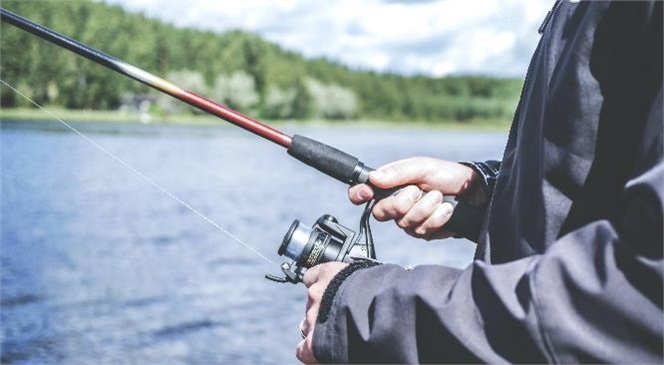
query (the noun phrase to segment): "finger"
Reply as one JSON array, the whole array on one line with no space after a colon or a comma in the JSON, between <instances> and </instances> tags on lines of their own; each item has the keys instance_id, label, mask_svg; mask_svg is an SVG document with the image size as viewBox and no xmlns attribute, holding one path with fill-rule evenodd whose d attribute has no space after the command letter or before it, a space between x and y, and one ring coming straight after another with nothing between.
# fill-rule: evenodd
<instances>
[{"instance_id":1,"label":"finger","mask_svg":"<svg viewBox=\"0 0 664 365\"><path fill-rule=\"evenodd\" d=\"M314 284L308 288L307 293L308 297L307 304L307 310L314 306L318 305L322 299L324 292L326 288L326 285L316 285Z\"/></svg>"},{"instance_id":2,"label":"finger","mask_svg":"<svg viewBox=\"0 0 664 365\"><path fill-rule=\"evenodd\" d=\"M416 186L411 185L402 189L394 196L388 197L376 203L372 211L375 218L380 221L385 221L393 219L401 219L411 208L420 197L421 195L421 190Z\"/></svg>"},{"instance_id":3,"label":"finger","mask_svg":"<svg viewBox=\"0 0 664 365\"><path fill-rule=\"evenodd\" d=\"M318 281L318 278L320 273L321 265L316 265L306 270L305 275L304 273L303 281L304 285L308 288L316 282Z\"/></svg>"},{"instance_id":4,"label":"finger","mask_svg":"<svg viewBox=\"0 0 664 365\"><path fill-rule=\"evenodd\" d=\"M362 204L372 199L374 195L374 191L369 185L365 184L359 184L349 187L348 192L349 198L353 204L358 205Z\"/></svg>"},{"instance_id":5,"label":"finger","mask_svg":"<svg viewBox=\"0 0 664 365\"><path fill-rule=\"evenodd\" d=\"M377 170L373 171L369 173L369 180L378 187L383 188L389 188L411 184L416 184L423 181L430 169L429 159L420 158L410 158L391 163L383 166Z\"/></svg>"},{"instance_id":6,"label":"finger","mask_svg":"<svg viewBox=\"0 0 664 365\"><path fill-rule=\"evenodd\" d=\"M449 220L454 210L454 206L452 203L444 201L439 205L437 207L427 220L413 230L414 235L417 237L429 239L436 238L442 238L450 236L452 234L443 230L444 226Z\"/></svg>"},{"instance_id":7,"label":"finger","mask_svg":"<svg viewBox=\"0 0 664 365\"><path fill-rule=\"evenodd\" d=\"M306 337L313 330L318 316L319 309L319 305L317 304L307 310L305 317L302 321L302 329Z\"/></svg>"},{"instance_id":8,"label":"finger","mask_svg":"<svg viewBox=\"0 0 664 365\"><path fill-rule=\"evenodd\" d=\"M312 342L312 336L308 336L307 338L301 341L298 345L296 349L296 356L298 360L305 364L317 364L317 362L313 355Z\"/></svg>"},{"instance_id":9,"label":"finger","mask_svg":"<svg viewBox=\"0 0 664 365\"><path fill-rule=\"evenodd\" d=\"M297 359L301 362L305 364L315 364L316 362L311 353L312 352L307 350L307 339L303 339L303 340L299 342L296 348L296 352L295 354Z\"/></svg>"},{"instance_id":10,"label":"finger","mask_svg":"<svg viewBox=\"0 0 664 365\"><path fill-rule=\"evenodd\" d=\"M312 267L306 270L303 280L306 287L308 288L319 281L323 283L323 289L336 274L348 265L348 263L336 261L330 261Z\"/></svg>"},{"instance_id":11,"label":"finger","mask_svg":"<svg viewBox=\"0 0 664 365\"><path fill-rule=\"evenodd\" d=\"M307 304L307 311L314 307L318 307L331 280L343 269L349 265L347 263L334 261L325 263L315 266L315 267L318 272L316 280L317 281L308 283L307 293L308 297Z\"/></svg>"},{"instance_id":12,"label":"finger","mask_svg":"<svg viewBox=\"0 0 664 365\"><path fill-rule=\"evenodd\" d=\"M313 330L315 326L318 315L319 309L319 304L315 304L310 308L307 309L305 316L301 321L299 325L301 330L305 337L309 335Z\"/></svg>"},{"instance_id":13,"label":"finger","mask_svg":"<svg viewBox=\"0 0 664 365\"><path fill-rule=\"evenodd\" d=\"M296 347L295 355L298 360L303 363L304 363L302 354L304 350L306 343L305 339L301 340Z\"/></svg>"},{"instance_id":14,"label":"finger","mask_svg":"<svg viewBox=\"0 0 664 365\"><path fill-rule=\"evenodd\" d=\"M329 282L337 273L348 265L348 263L341 262L337 261L332 261L320 265L319 280L322 284L323 282L326 287Z\"/></svg>"},{"instance_id":15,"label":"finger","mask_svg":"<svg viewBox=\"0 0 664 365\"><path fill-rule=\"evenodd\" d=\"M398 226L402 228L414 228L421 225L423 223L433 214L443 201L443 194L436 190L434 190L427 193L411 207L407 213L402 218L397 221Z\"/></svg>"},{"instance_id":16,"label":"finger","mask_svg":"<svg viewBox=\"0 0 664 365\"><path fill-rule=\"evenodd\" d=\"M308 313L301 321L299 325L300 332L304 339L305 338L306 338L309 332L309 326L307 323L307 319Z\"/></svg>"}]
</instances>

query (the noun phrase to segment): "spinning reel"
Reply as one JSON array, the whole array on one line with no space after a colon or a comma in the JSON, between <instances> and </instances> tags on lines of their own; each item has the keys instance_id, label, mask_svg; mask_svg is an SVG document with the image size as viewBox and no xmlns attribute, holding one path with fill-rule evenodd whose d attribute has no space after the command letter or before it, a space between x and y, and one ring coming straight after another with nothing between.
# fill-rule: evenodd
<instances>
[{"instance_id":1,"label":"spinning reel","mask_svg":"<svg viewBox=\"0 0 664 365\"><path fill-rule=\"evenodd\" d=\"M366 205L361 218L359 234L352 230L340 224L336 218L330 215L326 214L317 219L311 228L298 220L294 221L284 237L278 251L279 255L292 259L292 262L285 262L281 265L281 269L285 276L279 277L267 274L266 278L273 281L284 283L289 282L295 284L302 281L305 270L318 264L332 261L349 262L355 259L376 259L373 240L369 222L373 200Z\"/></svg>"}]
</instances>

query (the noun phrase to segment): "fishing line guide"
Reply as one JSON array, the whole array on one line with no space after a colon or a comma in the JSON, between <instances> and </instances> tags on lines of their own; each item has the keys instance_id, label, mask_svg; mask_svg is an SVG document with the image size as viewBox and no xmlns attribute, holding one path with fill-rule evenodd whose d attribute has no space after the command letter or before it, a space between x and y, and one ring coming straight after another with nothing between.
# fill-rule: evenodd
<instances>
[{"instance_id":1,"label":"fishing line guide","mask_svg":"<svg viewBox=\"0 0 664 365\"><path fill-rule=\"evenodd\" d=\"M401 188L381 189L374 186L369 182L369 174L373 169L367 166L357 158L335 148L300 135L290 136L254 119L188 90L182 88L134 66L4 9L0 8L0 20L10 24L126 76L180 100L203 111L213 115L286 148L289 154L304 163L346 184L369 184L374 189L374 199L381 199L390 195ZM326 233L329 237L325 251L328 256L320 257L331 257L327 247L331 250L339 245L337 241L343 238L336 233L344 232L343 241L336 261L348 260L355 254L354 250L363 236L365 240L366 257L375 258L369 222L371 208L375 200L371 200L367 205L361 219L359 234L339 224L334 217L323 215L311 229L311 236ZM478 237L482 219L482 212L460 200L446 225L447 229L461 236L474 238ZM301 244L305 241L292 241L295 233L301 234L305 226L296 221L289 230L290 236L286 235L279 250L280 255L286 254L291 244ZM285 263L286 269L282 266L287 281L294 282L301 274L304 266ZM291 258L296 259L299 255L291 254Z\"/></svg>"}]
</instances>

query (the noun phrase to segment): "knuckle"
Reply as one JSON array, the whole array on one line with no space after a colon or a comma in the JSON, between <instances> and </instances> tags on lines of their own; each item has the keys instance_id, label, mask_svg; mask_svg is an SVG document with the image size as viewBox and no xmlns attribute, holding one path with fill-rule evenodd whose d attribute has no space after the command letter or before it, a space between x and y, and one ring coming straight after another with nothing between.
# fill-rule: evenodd
<instances>
[{"instance_id":1,"label":"knuckle","mask_svg":"<svg viewBox=\"0 0 664 365\"><path fill-rule=\"evenodd\" d=\"M411 210L396 221L399 227L404 228L414 229L419 222L418 223L417 213Z\"/></svg>"},{"instance_id":2,"label":"knuckle","mask_svg":"<svg viewBox=\"0 0 664 365\"><path fill-rule=\"evenodd\" d=\"M321 267L320 273L321 281L329 280L336 270L336 266L337 262L332 261L322 264Z\"/></svg>"},{"instance_id":3,"label":"knuckle","mask_svg":"<svg viewBox=\"0 0 664 365\"><path fill-rule=\"evenodd\" d=\"M432 203L438 205L438 204L442 204L444 198L442 193L438 190L432 190L426 194L429 195L429 199L428 200Z\"/></svg>"},{"instance_id":4,"label":"knuckle","mask_svg":"<svg viewBox=\"0 0 664 365\"><path fill-rule=\"evenodd\" d=\"M315 323L316 320L318 315L318 307L313 307L307 311L306 314L303 325L304 329L306 330L310 328L310 324Z\"/></svg>"},{"instance_id":5,"label":"knuckle","mask_svg":"<svg viewBox=\"0 0 664 365\"><path fill-rule=\"evenodd\" d=\"M409 228L410 225L408 221L404 219L401 219L396 221L397 226L403 229L405 229Z\"/></svg>"},{"instance_id":6,"label":"knuckle","mask_svg":"<svg viewBox=\"0 0 664 365\"><path fill-rule=\"evenodd\" d=\"M453 214L455 206L452 203L448 202L444 202L440 205L444 206L441 209L443 210L443 214L446 218L447 220Z\"/></svg>"},{"instance_id":7,"label":"knuckle","mask_svg":"<svg viewBox=\"0 0 664 365\"><path fill-rule=\"evenodd\" d=\"M405 216L408 212L410 208L410 206L404 203L399 204L395 205L394 210L396 214L394 215L401 217Z\"/></svg>"},{"instance_id":8,"label":"knuckle","mask_svg":"<svg viewBox=\"0 0 664 365\"><path fill-rule=\"evenodd\" d=\"M308 302L311 303L315 302L317 298L317 293L314 288L313 286L307 290L307 294Z\"/></svg>"},{"instance_id":9,"label":"knuckle","mask_svg":"<svg viewBox=\"0 0 664 365\"><path fill-rule=\"evenodd\" d=\"M374 215L374 217L377 221L384 222L389 220L389 218L382 216Z\"/></svg>"},{"instance_id":10,"label":"knuckle","mask_svg":"<svg viewBox=\"0 0 664 365\"><path fill-rule=\"evenodd\" d=\"M389 219L386 214L383 210L378 210L374 209L374 210L372 213L375 219L379 221L385 221Z\"/></svg>"}]
</instances>

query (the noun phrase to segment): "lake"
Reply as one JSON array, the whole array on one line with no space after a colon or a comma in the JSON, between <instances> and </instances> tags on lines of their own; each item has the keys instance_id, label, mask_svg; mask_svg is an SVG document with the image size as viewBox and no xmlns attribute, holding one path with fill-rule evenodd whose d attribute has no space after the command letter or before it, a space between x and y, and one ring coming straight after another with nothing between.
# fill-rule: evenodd
<instances>
[{"instance_id":1,"label":"lake","mask_svg":"<svg viewBox=\"0 0 664 365\"><path fill-rule=\"evenodd\" d=\"M234 127L79 123L72 125L114 155L227 231L223 232L167 194L56 121L20 122L2 120L0 139L2 179L1 202L1 287L2 364L271 364L298 363L293 354L300 339L298 325L305 314L306 296L305 286L270 282L263 278L266 273L279 274L279 264L285 260L275 252L294 218L310 225L323 213L335 215L343 225L357 229L362 208L348 202L345 186L290 157L283 148ZM290 128L284 132L307 135L354 155L373 168L400 158L422 155L455 160L498 159L502 154L507 134L397 128L381 129L353 128ZM378 260L404 265L439 264L463 268L472 261L474 244L462 239L427 242L411 238L397 229L393 223L372 222ZM266 257L259 256L244 243Z\"/></svg>"}]
</instances>

